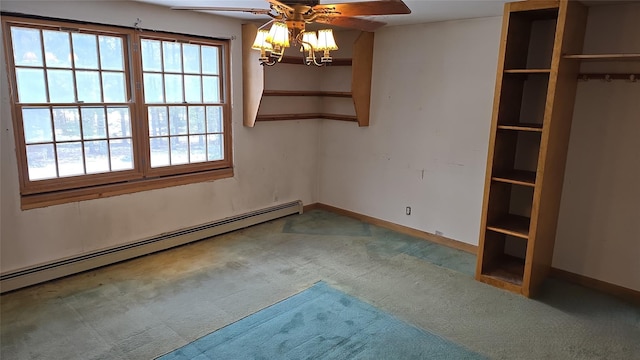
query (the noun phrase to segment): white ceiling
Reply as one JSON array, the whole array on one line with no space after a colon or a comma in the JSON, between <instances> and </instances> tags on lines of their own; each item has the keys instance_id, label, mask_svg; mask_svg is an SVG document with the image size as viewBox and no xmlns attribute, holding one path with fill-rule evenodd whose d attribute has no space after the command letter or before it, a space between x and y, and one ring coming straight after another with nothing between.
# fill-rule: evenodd
<instances>
[{"instance_id":1,"label":"white ceiling","mask_svg":"<svg viewBox=\"0 0 640 360\"><path fill-rule=\"evenodd\" d=\"M403 25L459 19L493 16L498 16L502 14L503 6L507 0L404 0L405 4L412 10L412 14L402 15L390 15L370 17L365 17L373 20L385 22L389 25ZM205 6L239 8L254 8L269 9L268 1L264 0L133 0L165 6ZM210 12L213 14L251 20L268 20L268 16L239 12ZM320 4L358 2L358 0L321 0Z\"/></svg>"}]
</instances>

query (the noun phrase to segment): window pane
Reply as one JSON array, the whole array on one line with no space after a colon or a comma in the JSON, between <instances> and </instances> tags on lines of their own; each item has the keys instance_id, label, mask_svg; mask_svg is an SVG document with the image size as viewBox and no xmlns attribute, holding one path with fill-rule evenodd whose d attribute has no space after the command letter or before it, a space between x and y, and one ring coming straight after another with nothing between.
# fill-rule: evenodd
<instances>
[{"instance_id":1,"label":"window pane","mask_svg":"<svg viewBox=\"0 0 640 360\"><path fill-rule=\"evenodd\" d=\"M26 149L29 177L30 180L39 180L53 178L57 178L57 172L56 163L53 144L44 144L42 145L27 145Z\"/></svg>"},{"instance_id":2,"label":"window pane","mask_svg":"<svg viewBox=\"0 0 640 360\"><path fill-rule=\"evenodd\" d=\"M207 133L219 133L223 131L223 124L222 107L220 106L206 106L207 128Z\"/></svg>"},{"instance_id":3,"label":"window pane","mask_svg":"<svg viewBox=\"0 0 640 360\"><path fill-rule=\"evenodd\" d=\"M110 138L125 137L131 137L131 126L130 122L129 109L126 107L107 107L107 114L108 132Z\"/></svg>"},{"instance_id":4,"label":"window pane","mask_svg":"<svg viewBox=\"0 0 640 360\"><path fill-rule=\"evenodd\" d=\"M73 54L76 68L98 69L98 57L96 36L88 34L72 33L73 50Z\"/></svg>"},{"instance_id":5,"label":"window pane","mask_svg":"<svg viewBox=\"0 0 640 360\"><path fill-rule=\"evenodd\" d=\"M101 107L82 107L81 110L82 125L83 137L85 139L105 139L107 138L105 110Z\"/></svg>"},{"instance_id":6,"label":"window pane","mask_svg":"<svg viewBox=\"0 0 640 360\"><path fill-rule=\"evenodd\" d=\"M124 56L122 48L122 39L118 37L106 36L99 36L100 60L101 68L104 70L124 70L123 60Z\"/></svg>"},{"instance_id":7,"label":"window pane","mask_svg":"<svg viewBox=\"0 0 640 360\"><path fill-rule=\"evenodd\" d=\"M223 150L223 140L222 135L207 135L207 153L209 161L222 160L224 159Z\"/></svg>"},{"instance_id":8,"label":"window pane","mask_svg":"<svg viewBox=\"0 0 640 360\"><path fill-rule=\"evenodd\" d=\"M166 107L162 106L163 107L149 107L148 110L149 132L150 136L164 136L169 135L168 120L168 113Z\"/></svg>"},{"instance_id":9,"label":"window pane","mask_svg":"<svg viewBox=\"0 0 640 360\"><path fill-rule=\"evenodd\" d=\"M166 103L183 103L182 75L165 75L165 83Z\"/></svg>"},{"instance_id":10,"label":"window pane","mask_svg":"<svg viewBox=\"0 0 640 360\"><path fill-rule=\"evenodd\" d=\"M203 90L204 102L220 102L219 78L214 76L203 76Z\"/></svg>"},{"instance_id":11,"label":"window pane","mask_svg":"<svg viewBox=\"0 0 640 360\"><path fill-rule=\"evenodd\" d=\"M185 164L189 162L188 153L188 136L180 136L178 137L171 137L171 164L174 165L181 164Z\"/></svg>"},{"instance_id":12,"label":"window pane","mask_svg":"<svg viewBox=\"0 0 640 360\"><path fill-rule=\"evenodd\" d=\"M69 34L66 32L44 30L43 35L45 51L45 55L46 65L49 67L62 67L71 68L71 55Z\"/></svg>"},{"instance_id":13,"label":"window pane","mask_svg":"<svg viewBox=\"0 0 640 360\"><path fill-rule=\"evenodd\" d=\"M22 108L23 127L25 140L26 144L42 142L49 142L53 141L53 136L50 113L49 109L45 108Z\"/></svg>"},{"instance_id":14,"label":"window pane","mask_svg":"<svg viewBox=\"0 0 640 360\"><path fill-rule=\"evenodd\" d=\"M202 73L207 74L220 75L219 68L219 52L217 47L209 46L202 46Z\"/></svg>"},{"instance_id":15,"label":"window pane","mask_svg":"<svg viewBox=\"0 0 640 360\"><path fill-rule=\"evenodd\" d=\"M124 77L124 73L118 72L103 72L102 75L103 80L104 98L104 102L126 102L126 94Z\"/></svg>"},{"instance_id":16,"label":"window pane","mask_svg":"<svg viewBox=\"0 0 640 360\"><path fill-rule=\"evenodd\" d=\"M193 73L200 74L200 46L198 45L187 44L183 44L183 55L184 69L184 73Z\"/></svg>"},{"instance_id":17,"label":"window pane","mask_svg":"<svg viewBox=\"0 0 640 360\"><path fill-rule=\"evenodd\" d=\"M81 137L79 115L77 108L53 108L53 116L56 142L57 141L81 140ZM58 154L58 158L60 158L60 154ZM63 167L61 163L59 167Z\"/></svg>"},{"instance_id":18,"label":"window pane","mask_svg":"<svg viewBox=\"0 0 640 360\"><path fill-rule=\"evenodd\" d=\"M110 170L109 161L109 155L108 142L105 140L101 140L99 141L88 141L84 143L85 151L85 162L86 170L87 174L108 172Z\"/></svg>"},{"instance_id":19,"label":"window pane","mask_svg":"<svg viewBox=\"0 0 640 360\"><path fill-rule=\"evenodd\" d=\"M187 103L202 103L201 86L201 79L199 75L185 75L185 99Z\"/></svg>"},{"instance_id":20,"label":"window pane","mask_svg":"<svg viewBox=\"0 0 640 360\"><path fill-rule=\"evenodd\" d=\"M141 40L142 50L142 55L143 71L162 71L161 60L160 41L150 40Z\"/></svg>"},{"instance_id":21,"label":"window pane","mask_svg":"<svg viewBox=\"0 0 640 360\"><path fill-rule=\"evenodd\" d=\"M202 134L206 132L205 125L205 110L204 106L193 106L189 108L188 112L189 118L189 134Z\"/></svg>"},{"instance_id":22,"label":"window pane","mask_svg":"<svg viewBox=\"0 0 640 360\"><path fill-rule=\"evenodd\" d=\"M47 70L48 82L48 86L50 97L50 102L55 103L75 103L75 91L74 87L73 74L71 70Z\"/></svg>"},{"instance_id":23,"label":"window pane","mask_svg":"<svg viewBox=\"0 0 640 360\"><path fill-rule=\"evenodd\" d=\"M76 71L76 80L78 95L78 100L82 102L91 103L97 103L102 101L101 92L100 76L98 71Z\"/></svg>"},{"instance_id":24,"label":"window pane","mask_svg":"<svg viewBox=\"0 0 640 360\"><path fill-rule=\"evenodd\" d=\"M123 139L119 140L114 140L110 141L110 148L111 162L112 170L124 170L133 169L132 145L130 139Z\"/></svg>"},{"instance_id":25,"label":"window pane","mask_svg":"<svg viewBox=\"0 0 640 360\"><path fill-rule=\"evenodd\" d=\"M44 71L40 69L32 69L18 68L16 72L18 92L19 101L22 103L43 103L47 102L46 87L45 89Z\"/></svg>"},{"instance_id":26,"label":"window pane","mask_svg":"<svg viewBox=\"0 0 640 360\"><path fill-rule=\"evenodd\" d=\"M187 120L186 107L182 106L174 106L169 107L170 135L182 135L188 133L187 128Z\"/></svg>"},{"instance_id":27,"label":"window pane","mask_svg":"<svg viewBox=\"0 0 640 360\"><path fill-rule=\"evenodd\" d=\"M12 27L11 30L14 57L15 66L43 66L40 35L40 31L35 29Z\"/></svg>"},{"instance_id":28,"label":"window pane","mask_svg":"<svg viewBox=\"0 0 640 360\"><path fill-rule=\"evenodd\" d=\"M151 163L151 167L170 166L169 145L169 139L165 137L159 138L151 138L150 141Z\"/></svg>"},{"instance_id":29,"label":"window pane","mask_svg":"<svg viewBox=\"0 0 640 360\"><path fill-rule=\"evenodd\" d=\"M197 135L195 136L189 136L190 162L192 163L199 162L203 162L207 160L206 143L206 135Z\"/></svg>"},{"instance_id":30,"label":"window pane","mask_svg":"<svg viewBox=\"0 0 640 360\"><path fill-rule=\"evenodd\" d=\"M179 43L169 42L163 42L163 48L164 70L166 72L182 72L182 63L181 61L182 57L181 50L181 46Z\"/></svg>"},{"instance_id":31,"label":"window pane","mask_svg":"<svg viewBox=\"0 0 640 360\"><path fill-rule=\"evenodd\" d=\"M162 74L154 74L144 73L144 95L146 103L162 103L164 102Z\"/></svg>"},{"instance_id":32,"label":"window pane","mask_svg":"<svg viewBox=\"0 0 640 360\"><path fill-rule=\"evenodd\" d=\"M74 142L72 143L61 143L56 145L59 170L59 177L80 175L85 174L82 147L82 142Z\"/></svg>"}]
</instances>

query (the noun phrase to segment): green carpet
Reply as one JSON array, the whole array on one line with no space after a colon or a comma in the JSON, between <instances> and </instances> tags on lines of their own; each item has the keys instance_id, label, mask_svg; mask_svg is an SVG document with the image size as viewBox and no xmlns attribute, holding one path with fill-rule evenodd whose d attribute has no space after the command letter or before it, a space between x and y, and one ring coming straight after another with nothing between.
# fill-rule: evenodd
<instances>
[{"instance_id":1,"label":"green carpet","mask_svg":"<svg viewBox=\"0 0 640 360\"><path fill-rule=\"evenodd\" d=\"M319 282L302 292L194 341L159 358L163 360L194 359L200 360L213 359L429 359L485 359L482 355L470 351L454 343L404 322L366 303L330 287L323 282Z\"/></svg>"}]
</instances>

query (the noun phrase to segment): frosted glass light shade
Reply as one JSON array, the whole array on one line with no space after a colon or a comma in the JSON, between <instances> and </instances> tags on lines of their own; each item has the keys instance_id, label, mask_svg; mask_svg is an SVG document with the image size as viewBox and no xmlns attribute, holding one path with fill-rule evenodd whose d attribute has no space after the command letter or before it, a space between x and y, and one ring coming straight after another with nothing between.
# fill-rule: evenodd
<instances>
[{"instance_id":1,"label":"frosted glass light shade","mask_svg":"<svg viewBox=\"0 0 640 360\"><path fill-rule=\"evenodd\" d=\"M265 30L258 30L256 37L252 46L252 49L259 50L272 50L273 46L267 40L267 36L268 38L269 31Z\"/></svg>"},{"instance_id":2,"label":"frosted glass light shade","mask_svg":"<svg viewBox=\"0 0 640 360\"><path fill-rule=\"evenodd\" d=\"M338 50L338 47L333 36L333 32L332 29L323 29L318 31L318 39L317 50L325 51L330 50Z\"/></svg>"},{"instance_id":3,"label":"frosted glass light shade","mask_svg":"<svg viewBox=\"0 0 640 360\"><path fill-rule=\"evenodd\" d=\"M266 40L272 44L274 48L286 48L290 46L289 41L289 34L288 29L286 24L282 22L274 22L270 30Z\"/></svg>"},{"instance_id":4,"label":"frosted glass light shade","mask_svg":"<svg viewBox=\"0 0 640 360\"><path fill-rule=\"evenodd\" d=\"M301 51L310 51L312 46L315 52L316 51L318 46L318 40L315 32L305 32L301 35L303 35L302 40L302 46L300 50Z\"/></svg>"}]
</instances>

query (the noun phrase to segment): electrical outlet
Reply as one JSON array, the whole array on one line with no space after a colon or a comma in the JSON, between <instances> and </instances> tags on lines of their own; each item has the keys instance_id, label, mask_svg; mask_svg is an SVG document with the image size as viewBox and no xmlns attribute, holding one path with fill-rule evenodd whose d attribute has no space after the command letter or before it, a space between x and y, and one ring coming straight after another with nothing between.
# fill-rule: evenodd
<instances>
[{"instance_id":1,"label":"electrical outlet","mask_svg":"<svg viewBox=\"0 0 640 360\"><path fill-rule=\"evenodd\" d=\"M406 215L411 215L411 207L407 206L406 209Z\"/></svg>"}]
</instances>

